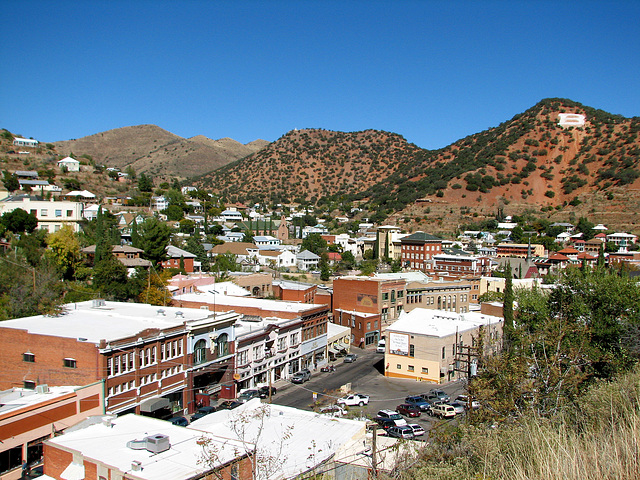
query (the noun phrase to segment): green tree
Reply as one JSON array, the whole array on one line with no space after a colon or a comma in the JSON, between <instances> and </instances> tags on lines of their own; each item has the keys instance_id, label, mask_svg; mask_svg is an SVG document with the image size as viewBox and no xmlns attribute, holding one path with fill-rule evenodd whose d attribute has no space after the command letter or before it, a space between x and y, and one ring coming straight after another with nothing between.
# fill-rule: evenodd
<instances>
[{"instance_id":1,"label":"green tree","mask_svg":"<svg viewBox=\"0 0 640 480\"><path fill-rule=\"evenodd\" d=\"M169 221L179 221L184 218L184 210L177 205L170 205L161 212L166 215Z\"/></svg>"},{"instance_id":2,"label":"green tree","mask_svg":"<svg viewBox=\"0 0 640 480\"><path fill-rule=\"evenodd\" d=\"M20 189L20 184L18 179L16 175L11 173L7 171L3 171L3 183L8 192L13 192Z\"/></svg>"},{"instance_id":3,"label":"green tree","mask_svg":"<svg viewBox=\"0 0 640 480\"><path fill-rule=\"evenodd\" d=\"M321 252L320 257L319 264L318 264L320 271L320 278L322 281L326 281L330 280L331 270L328 259L328 254L325 252Z\"/></svg>"},{"instance_id":4,"label":"green tree","mask_svg":"<svg viewBox=\"0 0 640 480\"><path fill-rule=\"evenodd\" d=\"M20 208L17 208L9 212L4 213L0 219L0 223L9 231L16 233L20 233L25 232L30 233L34 231L38 223L36 216L32 213L28 213L24 210Z\"/></svg>"},{"instance_id":5,"label":"green tree","mask_svg":"<svg viewBox=\"0 0 640 480\"><path fill-rule=\"evenodd\" d=\"M143 222L140 227L140 233L141 247L144 251L144 258L150 260L157 268L166 258L166 251L169 244L171 232L169 227L154 217L150 217Z\"/></svg>"},{"instance_id":6,"label":"green tree","mask_svg":"<svg viewBox=\"0 0 640 480\"><path fill-rule=\"evenodd\" d=\"M142 192L152 192L153 188L153 180L149 177L143 173L142 172L138 178L138 189Z\"/></svg>"},{"instance_id":7,"label":"green tree","mask_svg":"<svg viewBox=\"0 0 640 480\"><path fill-rule=\"evenodd\" d=\"M209 271L209 258L202 243L199 235L195 234L187 239L185 246L186 250L191 253L195 255L197 261L201 262L201 267L203 271Z\"/></svg>"},{"instance_id":8,"label":"green tree","mask_svg":"<svg viewBox=\"0 0 640 480\"><path fill-rule=\"evenodd\" d=\"M229 253L222 253L224 254L219 254L214 257L213 258L211 267L211 271L216 272L220 279L226 277L226 273L230 271L240 271L240 266L237 262L237 256L233 254Z\"/></svg>"},{"instance_id":9,"label":"green tree","mask_svg":"<svg viewBox=\"0 0 640 480\"><path fill-rule=\"evenodd\" d=\"M580 217L578 222L575 228L577 232L583 233L582 239L586 241L591 239L596 235L593 229L594 225L593 223L589 221L584 217Z\"/></svg>"},{"instance_id":10,"label":"green tree","mask_svg":"<svg viewBox=\"0 0 640 480\"><path fill-rule=\"evenodd\" d=\"M110 244L105 252L105 256L94 264L93 275L93 287L105 297L118 301L125 301L129 296L127 270L125 266L116 258L112 254Z\"/></svg>"},{"instance_id":11,"label":"green tree","mask_svg":"<svg viewBox=\"0 0 640 480\"><path fill-rule=\"evenodd\" d=\"M304 238L302 242L300 247L301 251L305 250L305 249L317 255L321 255L321 253L325 252L327 247L327 242L322 237L320 233L311 233Z\"/></svg>"}]
</instances>

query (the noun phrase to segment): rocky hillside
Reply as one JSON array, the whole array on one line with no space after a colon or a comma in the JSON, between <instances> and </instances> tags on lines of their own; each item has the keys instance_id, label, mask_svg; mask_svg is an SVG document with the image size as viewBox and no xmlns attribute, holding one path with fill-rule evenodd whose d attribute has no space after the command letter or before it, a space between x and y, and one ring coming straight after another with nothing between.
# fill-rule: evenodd
<instances>
[{"instance_id":1,"label":"rocky hillside","mask_svg":"<svg viewBox=\"0 0 640 480\"><path fill-rule=\"evenodd\" d=\"M441 203L470 211L485 210L495 212L497 207L508 205L515 212L530 209L546 212L556 211L565 206L579 213L602 213L608 215L620 212L626 215L637 212L624 205L636 205L640 187L640 142L638 138L640 118L626 118L588 107L567 99L545 99L529 109L496 127L470 136L440 150L423 150L396 134L374 130L350 133L315 130L291 131L259 152L224 167L202 178L200 184L217 191L230 200L280 202L299 201L330 203L326 200L344 199L361 202L383 219L389 216L420 216L421 205ZM561 113L577 113L587 116L584 126L562 127L558 122Z\"/></svg>"},{"instance_id":2,"label":"rocky hillside","mask_svg":"<svg viewBox=\"0 0 640 480\"><path fill-rule=\"evenodd\" d=\"M186 139L173 134L153 125L140 125L111 130L75 140L55 142L56 151L62 154L90 155L97 164L122 168L132 166L137 173L145 173L162 178L184 178L199 175L221 167L233 161L256 152L269 142L258 140L245 145L231 139L212 140L202 135Z\"/></svg>"}]
</instances>

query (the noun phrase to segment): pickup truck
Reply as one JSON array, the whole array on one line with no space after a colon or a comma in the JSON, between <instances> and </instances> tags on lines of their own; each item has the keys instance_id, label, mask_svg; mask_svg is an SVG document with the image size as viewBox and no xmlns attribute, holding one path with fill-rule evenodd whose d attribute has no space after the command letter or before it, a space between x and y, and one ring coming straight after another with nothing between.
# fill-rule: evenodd
<instances>
[{"instance_id":1,"label":"pickup truck","mask_svg":"<svg viewBox=\"0 0 640 480\"><path fill-rule=\"evenodd\" d=\"M337 400L337 405L355 406L359 406L361 407L369 403L369 396L355 393L357 394L351 394L341 398Z\"/></svg>"}]
</instances>

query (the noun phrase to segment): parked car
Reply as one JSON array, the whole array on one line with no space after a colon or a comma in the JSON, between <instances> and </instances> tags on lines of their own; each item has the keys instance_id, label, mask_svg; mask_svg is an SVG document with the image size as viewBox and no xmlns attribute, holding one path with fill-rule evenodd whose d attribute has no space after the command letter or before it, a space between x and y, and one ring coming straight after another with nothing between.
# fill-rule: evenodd
<instances>
[{"instance_id":1,"label":"parked car","mask_svg":"<svg viewBox=\"0 0 640 480\"><path fill-rule=\"evenodd\" d=\"M171 424L186 427L189 423L189 422L186 417L181 416L179 417L175 417L169 420Z\"/></svg>"},{"instance_id":2,"label":"parked car","mask_svg":"<svg viewBox=\"0 0 640 480\"><path fill-rule=\"evenodd\" d=\"M398 412L390 410L380 410L377 414L377 418L384 418L393 420L397 426L403 426L407 424L406 420L401 416Z\"/></svg>"},{"instance_id":3,"label":"parked car","mask_svg":"<svg viewBox=\"0 0 640 480\"><path fill-rule=\"evenodd\" d=\"M381 339L378 343L376 348L376 352L379 353L385 353L386 348L386 343L384 339Z\"/></svg>"},{"instance_id":4,"label":"parked car","mask_svg":"<svg viewBox=\"0 0 640 480\"><path fill-rule=\"evenodd\" d=\"M230 410L238 407L243 404L234 400L225 400L217 404L217 409L220 410L226 409Z\"/></svg>"},{"instance_id":5,"label":"parked car","mask_svg":"<svg viewBox=\"0 0 640 480\"><path fill-rule=\"evenodd\" d=\"M351 353L350 353L344 356L343 363L352 363L356 361L357 359L357 354Z\"/></svg>"},{"instance_id":6,"label":"parked car","mask_svg":"<svg viewBox=\"0 0 640 480\"><path fill-rule=\"evenodd\" d=\"M432 405L420 395L410 396L405 398L405 403L417 406L422 411L427 412L430 410Z\"/></svg>"},{"instance_id":7,"label":"parked car","mask_svg":"<svg viewBox=\"0 0 640 480\"><path fill-rule=\"evenodd\" d=\"M449 403L450 406L454 407L455 413L458 414L464 414L465 412L465 406L460 403L456 401L454 401Z\"/></svg>"},{"instance_id":8,"label":"parked car","mask_svg":"<svg viewBox=\"0 0 640 480\"><path fill-rule=\"evenodd\" d=\"M198 408L196 412L191 416L191 422L214 412L217 410L216 407L210 406L204 406L199 408Z\"/></svg>"},{"instance_id":9,"label":"parked car","mask_svg":"<svg viewBox=\"0 0 640 480\"><path fill-rule=\"evenodd\" d=\"M259 398L260 394L258 390L256 389L249 389L251 390L246 390L240 394L237 398L237 401L241 403L245 403L254 398Z\"/></svg>"},{"instance_id":10,"label":"parked car","mask_svg":"<svg viewBox=\"0 0 640 480\"><path fill-rule=\"evenodd\" d=\"M294 383L301 384L307 381L311 378L311 373L308 369L304 369L297 372L291 377L291 382Z\"/></svg>"},{"instance_id":11,"label":"parked car","mask_svg":"<svg viewBox=\"0 0 640 480\"><path fill-rule=\"evenodd\" d=\"M261 398L268 398L269 396L269 391L271 392L271 396L275 396L277 392L277 391L276 387L272 386L271 387L267 386L261 386L258 390L260 399Z\"/></svg>"},{"instance_id":12,"label":"parked car","mask_svg":"<svg viewBox=\"0 0 640 480\"><path fill-rule=\"evenodd\" d=\"M414 434L413 429L406 425L404 426L394 426L387 429L388 436L397 438L406 439L413 439L415 435Z\"/></svg>"},{"instance_id":13,"label":"parked car","mask_svg":"<svg viewBox=\"0 0 640 480\"><path fill-rule=\"evenodd\" d=\"M411 428L413 430L414 436L422 436L425 434L425 430L424 429L421 425L417 424L408 424L407 426Z\"/></svg>"},{"instance_id":14,"label":"parked car","mask_svg":"<svg viewBox=\"0 0 640 480\"><path fill-rule=\"evenodd\" d=\"M450 401L450 397L442 390L438 389L434 389L429 391L427 395L438 399L441 401L445 402L449 402Z\"/></svg>"},{"instance_id":15,"label":"parked car","mask_svg":"<svg viewBox=\"0 0 640 480\"><path fill-rule=\"evenodd\" d=\"M433 415L442 418L452 418L456 416L455 408L450 405L446 404L439 404L432 407L431 411Z\"/></svg>"},{"instance_id":16,"label":"parked car","mask_svg":"<svg viewBox=\"0 0 640 480\"><path fill-rule=\"evenodd\" d=\"M467 408L469 408L469 396L467 395L460 395L456 397L455 401L463 405ZM480 408L480 404L477 400L472 400L471 403L471 408L476 409Z\"/></svg>"},{"instance_id":17,"label":"parked car","mask_svg":"<svg viewBox=\"0 0 640 480\"><path fill-rule=\"evenodd\" d=\"M402 415L409 417L418 417L421 415L421 411L419 407L406 403L396 406L396 411Z\"/></svg>"},{"instance_id":18,"label":"parked car","mask_svg":"<svg viewBox=\"0 0 640 480\"><path fill-rule=\"evenodd\" d=\"M376 417L374 420L378 425L380 427L386 431L387 430L392 427L393 427L397 426L394 419Z\"/></svg>"},{"instance_id":19,"label":"parked car","mask_svg":"<svg viewBox=\"0 0 640 480\"><path fill-rule=\"evenodd\" d=\"M327 416L336 417L341 417L345 415L346 413L345 409L339 405L331 405L320 408L319 413Z\"/></svg>"},{"instance_id":20,"label":"parked car","mask_svg":"<svg viewBox=\"0 0 640 480\"><path fill-rule=\"evenodd\" d=\"M337 405L355 406L359 406L361 407L369 403L369 396L356 393L354 394L350 394L343 397L337 400Z\"/></svg>"}]
</instances>

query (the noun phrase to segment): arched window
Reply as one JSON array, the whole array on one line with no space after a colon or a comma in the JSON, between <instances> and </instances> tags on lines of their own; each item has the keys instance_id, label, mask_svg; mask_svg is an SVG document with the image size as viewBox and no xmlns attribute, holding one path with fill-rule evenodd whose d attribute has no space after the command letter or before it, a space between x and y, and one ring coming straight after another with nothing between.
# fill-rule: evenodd
<instances>
[{"instance_id":1,"label":"arched window","mask_svg":"<svg viewBox=\"0 0 640 480\"><path fill-rule=\"evenodd\" d=\"M218 356L225 356L229 354L228 334L224 333L218 336L217 343L217 350Z\"/></svg>"},{"instance_id":2,"label":"arched window","mask_svg":"<svg viewBox=\"0 0 640 480\"><path fill-rule=\"evenodd\" d=\"M204 339L200 339L195 343L194 350L194 364L200 364L206 362L206 342Z\"/></svg>"},{"instance_id":3,"label":"arched window","mask_svg":"<svg viewBox=\"0 0 640 480\"><path fill-rule=\"evenodd\" d=\"M438 296L437 307L437 309L442 309L442 300L441 296Z\"/></svg>"}]
</instances>

